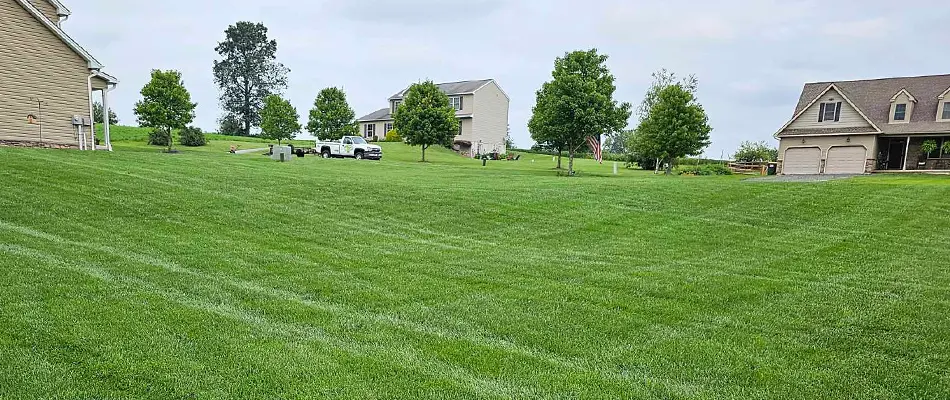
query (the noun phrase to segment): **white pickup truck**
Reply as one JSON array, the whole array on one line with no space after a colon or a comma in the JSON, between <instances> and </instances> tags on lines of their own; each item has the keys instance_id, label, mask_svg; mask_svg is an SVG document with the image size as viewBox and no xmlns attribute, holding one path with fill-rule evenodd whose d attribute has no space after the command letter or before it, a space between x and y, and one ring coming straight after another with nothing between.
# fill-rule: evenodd
<instances>
[{"instance_id":1,"label":"white pickup truck","mask_svg":"<svg viewBox=\"0 0 950 400\"><path fill-rule=\"evenodd\" d=\"M362 137L354 136L346 136L338 141L328 142L317 140L315 148L323 158L355 158L359 160L363 159L382 160L382 150L380 146L368 144Z\"/></svg>"}]
</instances>

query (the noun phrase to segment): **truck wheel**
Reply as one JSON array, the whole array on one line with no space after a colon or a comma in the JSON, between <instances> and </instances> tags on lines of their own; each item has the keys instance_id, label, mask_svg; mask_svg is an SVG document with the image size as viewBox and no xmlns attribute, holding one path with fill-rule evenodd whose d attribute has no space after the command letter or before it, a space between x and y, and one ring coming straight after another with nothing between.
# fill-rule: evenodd
<instances>
[{"instance_id":1,"label":"truck wheel","mask_svg":"<svg viewBox=\"0 0 950 400\"><path fill-rule=\"evenodd\" d=\"M324 149L321 154L322 154L322 158L327 159L331 158L331 154L329 150L328 149Z\"/></svg>"},{"instance_id":2,"label":"truck wheel","mask_svg":"<svg viewBox=\"0 0 950 400\"><path fill-rule=\"evenodd\" d=\"M355 155L355 159L360 160L364 159L364 153L362 152L356 152Z\"/></svg>"}]
</instances>

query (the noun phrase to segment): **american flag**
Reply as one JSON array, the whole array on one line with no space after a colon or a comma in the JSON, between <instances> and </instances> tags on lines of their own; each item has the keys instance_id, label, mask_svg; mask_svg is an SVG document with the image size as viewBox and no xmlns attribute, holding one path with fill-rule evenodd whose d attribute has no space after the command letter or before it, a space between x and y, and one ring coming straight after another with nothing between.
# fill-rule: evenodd
<instances>
[{"instance_id":1,"label":"american flag","mask_svg":"<svg viewBox=\"0 0 950 400\"><path fill-rule=\"evenodd\" d=\"M603 156L602 147L599 138L595 137L587 137L587 141L593 153L595 159L601 164L603 164Z\"/></svg>"}]
</instances>

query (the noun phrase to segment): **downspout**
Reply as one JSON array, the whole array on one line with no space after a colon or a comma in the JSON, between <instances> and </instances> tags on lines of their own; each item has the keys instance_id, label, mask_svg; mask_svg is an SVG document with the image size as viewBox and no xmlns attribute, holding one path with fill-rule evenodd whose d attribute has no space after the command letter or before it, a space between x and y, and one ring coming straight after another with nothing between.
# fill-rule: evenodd
<instances>
[{"instance_id":1,"label":"downspout","mask_svg":"<svg viewBox=\"0 0 950 400\"><path fill-rule=\"evenodd\" d=\"M91 139L91 150L95 151L95 127L93 107L92 90L92 83L91 81L93 77L97 76L97 72L94 72L87 77L87 85L88 105L90 120L90 130L89 135Z\"/></svg>"}]
</instances>

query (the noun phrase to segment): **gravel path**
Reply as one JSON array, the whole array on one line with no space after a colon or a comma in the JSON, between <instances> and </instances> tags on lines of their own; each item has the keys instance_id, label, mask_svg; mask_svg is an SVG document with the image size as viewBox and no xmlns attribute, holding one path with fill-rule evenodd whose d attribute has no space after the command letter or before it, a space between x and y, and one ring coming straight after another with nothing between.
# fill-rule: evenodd
<instances>
[{"instance_id":1,"label":"gravel path","mask_svg":"<svg viewBox=\"0 0 950 400\"><path fill-rule=\"evenodd\" d=\"M861 176L859 175L785 175L783 176L773 176L754 178L744 180L744 182L755 183L784 182L823 182L836 180L849 179L856 176Z\"/></svg>"}]
</instances>

